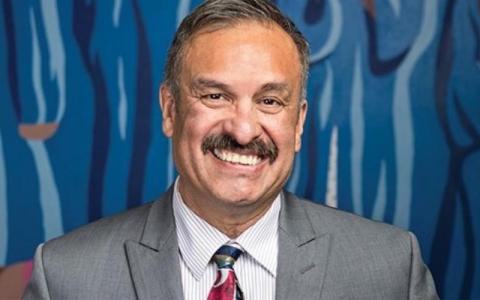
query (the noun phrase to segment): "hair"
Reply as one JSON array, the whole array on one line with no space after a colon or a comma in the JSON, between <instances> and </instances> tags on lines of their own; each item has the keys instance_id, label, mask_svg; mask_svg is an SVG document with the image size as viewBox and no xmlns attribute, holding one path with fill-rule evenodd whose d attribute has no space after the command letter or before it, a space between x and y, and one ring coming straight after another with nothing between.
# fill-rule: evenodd
<instances>
[{"instance_id":1,"label":"hair","mask_svg":"<svg viewBox=\"0 0 480 300\"><path fill-rule=\"evenodd\" d=\"M178 29L168 52L167 60L165 68L165 84L169 86L174 98L178 99L180 95L179 82L179 76L181 69L187 46L198 33L208 30L212 31L221 29L243 21L254 21L267 24L276 24L281 28L291 37L297 48L301 66L301 83L302 97L306 97L306 84L308 76L309 58L309 46L307 41L291 20L280 12L278 8L268 0L207 0L199 6L189 15L183 20Z\"/></svg>"}]
</instances>

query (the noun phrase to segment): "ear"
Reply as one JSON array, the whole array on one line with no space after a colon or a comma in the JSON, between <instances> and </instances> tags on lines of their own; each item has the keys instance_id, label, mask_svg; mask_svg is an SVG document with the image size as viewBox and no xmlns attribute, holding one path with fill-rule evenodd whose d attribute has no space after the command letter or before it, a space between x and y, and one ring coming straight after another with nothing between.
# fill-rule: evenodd
<instances>
[{"instance_id":1,"label":"ear","mask_svg":"<svg viewBox=\"0 0 480 300\"><path fill-rule=\"evenodd\" d=\"M298 118L295 130L295 151L297 152L300 150L301 146L301 138L303 133L303 129L307 113L308 108L308 104L306 100L304 99L303 99L300 105Z\"/></svg>"},{"instance_id":2,"label":"ear","mask_svg":"<svg viewBox=\"0 0 480 300\"><path fill-rule=\"evenodd\" d=\"M175 107L175 100L172 93L171 89L167 84L162 84L160 88L159 95L159 99L162 112L162 119L163 117L162 127L164 134L168 137L172 137L173 133L175 117L176 110Z\"/></svg>"}]
</instances>

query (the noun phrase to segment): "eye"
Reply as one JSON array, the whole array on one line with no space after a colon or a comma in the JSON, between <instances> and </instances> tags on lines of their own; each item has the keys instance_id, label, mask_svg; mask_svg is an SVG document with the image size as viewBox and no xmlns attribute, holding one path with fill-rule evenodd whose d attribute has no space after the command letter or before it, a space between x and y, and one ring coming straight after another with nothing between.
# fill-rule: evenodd
<instances>
[{"instance_id":1,"label":"eye","mask_svg":"<svg viewBox=\"0 0 480 300\"><path fill-rule=\"evenodd\" d=\"M283 102L274 98L262 98L256 103L259 105L259 109L264 112L272 114L280 112L284 107L285 106Z\"/></svg>"},{"instance_id":2,"label":"eye","mask_svg":"<svg viewBox=\"0 0 480 300\"><path fill-rule=\"evenodd\" d=\"M274 99L270 98L266 98L261 100L262 104L269 106L277 106L281 105L280 102Z\"/></svg>"},{"instance_id":3,"label":"eye","mask_svg":"<svg viewBox=\"0 0 480 300\"><path fill-rule=\"evenodd\" d=\"M227 96L223 93L211 93L207 94L200 95L200 99L203 104L211 108L219 108L224 106L228 104L229 100Z\"/></svg>"},{"instance_id":4,"label":"eye","mask_svg":"<svg viewBox=\"0 0 480 300\"><path fill-rule=\"evenodd\" d=\"M205 98L209 100L220 100L223 96L223 95L219 93L216 93L212 94L208 94L203 96L202 98Z\"/></svg>"}]
</instances>

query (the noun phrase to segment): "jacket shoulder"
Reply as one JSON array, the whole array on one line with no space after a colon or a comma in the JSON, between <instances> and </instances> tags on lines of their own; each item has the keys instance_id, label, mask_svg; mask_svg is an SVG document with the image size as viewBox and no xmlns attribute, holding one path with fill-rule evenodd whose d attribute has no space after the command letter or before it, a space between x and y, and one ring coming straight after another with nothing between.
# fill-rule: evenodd
<instances>
[{"instance_id":1,"label":"jacket shoulder","mask_svg":"<svg viewBox=\"0 0 480 300\"><path fill-rule=\"evenodd\" d=\"M300 198L290 194L288 198L293 205L297 206L296 210L303 211L309 218L313 227L316 232L328 232L342 236L356 236L363 239L368 238L364 241L370 241L369 237L377 239L380 237L390 240L390 239L397 240L410 240L410 233L403 229L386 223L365 218L356 214L310 201L306 199Z\"/></svg>"},{"instance_id":2,"label":"jacket shoulder","mask_svg":"<svg viewBox=\"0 0 480 300\"><path fill-rule=\"evenodd\" d=\"M84 258L90 255L100 256L104 254L112 255L112 249L121 249L123 244L127 240L140 240L148 213L152 206L152 202L113 216L103 218L74 230L60 237L51 240L45 243L43 250L44 260L51 258L57 260L62 257L67 261L70 259L75 260L79 255Z\"/></svg>"}]
</instances>

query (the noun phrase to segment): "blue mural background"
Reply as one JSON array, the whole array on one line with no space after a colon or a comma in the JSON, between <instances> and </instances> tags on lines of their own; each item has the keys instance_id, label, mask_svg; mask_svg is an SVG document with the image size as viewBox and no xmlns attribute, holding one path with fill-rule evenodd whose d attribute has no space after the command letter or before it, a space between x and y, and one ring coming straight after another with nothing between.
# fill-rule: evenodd
<instances>
[{"instance_id":1,"label":"blue mural background","mask_svg":"<svg viewBox=\"0 0 480 300\"><path fill-rule=\"evenodd\" d=\"M441 296L445 298L480 298L480 67L480 0L297 0L277 0L278 7L292 18L311 43L311 74L308 87L309 112L302 148L287 188L307 198L412 230L419 238L424 258L432 270ZM161 133L161 120L157 96L167 50L178 23L200 0L163 1L123 0L102 1L2 0L0 13L0 266L30 259L38 244L94 220L152 200L159 196L175 178L169 142Z\"/></svg>"}]
</instances>

